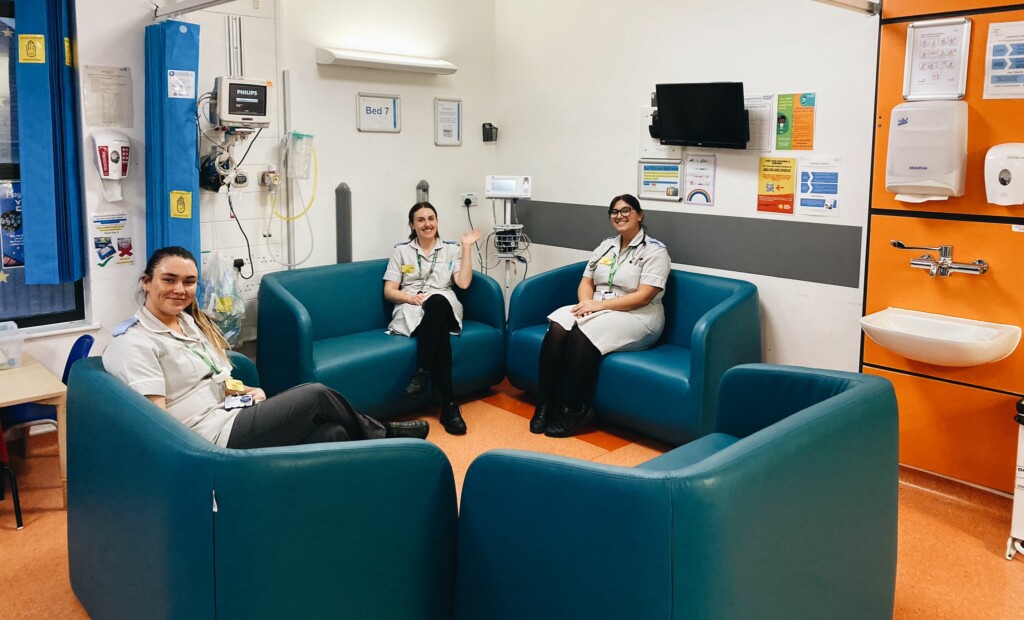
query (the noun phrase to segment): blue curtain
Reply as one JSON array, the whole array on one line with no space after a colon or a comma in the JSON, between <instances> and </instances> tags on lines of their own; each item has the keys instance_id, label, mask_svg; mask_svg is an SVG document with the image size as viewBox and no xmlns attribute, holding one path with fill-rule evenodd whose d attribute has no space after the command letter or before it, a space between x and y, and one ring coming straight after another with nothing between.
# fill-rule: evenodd
<instances>
[{"instance_id":1,"label":"blue curtain","mask_svg":"<svg viewBox=\"0 0 1024 620\"><path fill-rule=\"evenodd\" d=\"M145 33L146 63L146 131L147 147L146 170L147 192L147 249L150 254L158 248L173 245L185 247L198 257L200 253L200 220L198 194L196 111L199 56L199 25L168 21L147 26Z\"/></svg>"},{"instance_id":2,"label":"blue curtain","mask_svg":"<svg viewBox=\"0 0 1024 620\"><path fill-rule=\"evenodd\" d=\"M15 3L15 19L18 48L16 79L19 99L18 130L22 140L20 146L23 229L26 242L24 247L26 284L57 284L79 281L85 272L82 194L80 183L80 140L77 103L77 76L71 51L74 47L74 0L20 0Z\"/></svg>"}]
</instances>

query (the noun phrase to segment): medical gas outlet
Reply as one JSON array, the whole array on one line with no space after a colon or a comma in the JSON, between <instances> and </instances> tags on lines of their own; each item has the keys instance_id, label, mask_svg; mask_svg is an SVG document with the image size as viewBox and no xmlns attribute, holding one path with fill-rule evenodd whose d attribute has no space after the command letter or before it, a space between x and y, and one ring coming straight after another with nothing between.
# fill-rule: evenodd
<instances>
[{"instance_id":1,"label":"medical gas outlet","mask_svg":"<svg viewBox=\"0 0 1024 620\"><path fill-rule=\"evenodd\" d=\"M968 106L964 101L916 101L896 105L892 111L887 154L886 190L895 194L896 199L904 202L919 203L931 200L943 200L964 195L966 163Z\"/></svg>"}]
</instances>

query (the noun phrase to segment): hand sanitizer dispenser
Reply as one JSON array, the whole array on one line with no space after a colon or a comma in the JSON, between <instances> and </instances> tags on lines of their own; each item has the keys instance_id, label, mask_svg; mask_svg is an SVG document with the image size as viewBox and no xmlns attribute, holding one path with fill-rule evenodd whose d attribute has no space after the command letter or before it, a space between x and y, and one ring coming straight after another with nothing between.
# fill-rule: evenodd
<instances>
[{"instance_id":1,"label":"hand sanitizer dispenser","mask_svg":"<svg viewBox=\"0 0 1024 620\"><path fill-rule=\"evenodd\" d=\"M905 202L919 203L931 200L945 200L951 196L962 196L964 192L967 145L967 126L968 106L964 101L915 101L896 105L892 111L887 156L886 189L896 194L896 199Z\"/></svg>"},{"instance_id":2,"label":"hand sanitizer dispenser","mask_svg":"<svg viewBox=\"0 0 1024 620\"><path fill-rule=\"evenodd\" d=\"M111 202L122 201L121 180L128 176L131 149L129 139L126 135L114 131L102 130L92 133L97 168L103 185L103 192L106 199Z\"/></svg>"},{"instance_id":3,"label":"hand sanitizer dispenser","mask_svg":"<svg viewBox=\"0 0 1024 620\"><path fill-rule=\"evenodd\" d=\"M985 182L987 201L992 204L1005 206L1024 205L1024 143L1007 143L994 146L988 150L985 160Z\"/></svg>"}]
</instances>

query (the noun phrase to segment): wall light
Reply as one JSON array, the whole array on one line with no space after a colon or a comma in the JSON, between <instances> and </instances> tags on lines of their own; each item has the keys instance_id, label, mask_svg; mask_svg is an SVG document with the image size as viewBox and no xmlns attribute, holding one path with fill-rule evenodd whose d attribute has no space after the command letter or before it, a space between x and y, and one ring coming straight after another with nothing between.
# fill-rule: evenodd
<instances>
[{"instance_id":1,"label":"wall light","mask_svg":"<svg viewBox=\"0 0 1024 620\"><path fill-rule=\"evenodd\" d=\"M172 0L161 6L156 7L154 11L154 20L169 18L199 10L210 8L233 0L181 0L176 2Z\"/></svg>"},{"instance_id":2,"label":"wall light","mask_svg":"<svg viewBox=\"0 0 1024 620\"><path fill-rule=\"evenodd\" d=\"M457 66L445 60L351 50L317 47L316 52L316 59L318 64L327 65L342 65L366 68L403 71L446 75L457 72Z\"/></svg>"},{"instance_id":3,"label":"wall light","mask_svg":"<svg viewBox=\"0 0 1024 620\"><path fill-rule=\"evenodd\" d=\"M813 0L820 3L860 12L868 16L878 15L880 12L881 3L870 0Z\"/></svg>"}]
</instances>

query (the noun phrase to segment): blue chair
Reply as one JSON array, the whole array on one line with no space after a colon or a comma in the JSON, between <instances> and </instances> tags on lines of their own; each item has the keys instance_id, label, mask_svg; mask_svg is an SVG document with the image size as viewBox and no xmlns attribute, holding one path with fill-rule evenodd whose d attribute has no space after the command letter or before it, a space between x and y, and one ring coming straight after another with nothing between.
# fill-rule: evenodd
<instances>
[{"instance_id":1,"label":"blue chair","mask_svg":"<svg viewBox=\"0 0 1024 620\"><path fill-rule=\"evenodd\" d=\"M599 418L677 446L705 435L713 428L720 379L727 369L739 364L761 361L761 331L757 289L751 282L675 270L670 272L662 301L667 321L660 341L648 350L611 353L601 361L593 405ZM513 291L509 307L507 349L507 371L510 384L535 395L539 390L538 366L541 344L548 327L547 314L561 306L576 302L576 291L586 263L582 262L545 272L521 282Z\"/></svg>"},{"instance_id":2,"label":"blue chair","mask_svg":"<svg viewBox=\"0 0 1024 620\"><path fill-rule=\"evenodd\" d=\"M57 424L55 407L51 405L42 405L34 403L27 403L3 408L0 408L0 425L4 430L6 436L13 436L16 432L21 434L20 455L24 459L27 443L27 434L30 427L42 424L50 424L56 428ZM88 356L95 340L92 335L85 334L79 337L72 345L62 376L62 381L66 386L73 363Z\"/></svg>"},{"instance_id":3,"label":"blue chair","mask_svg":"<svg viewBox=\"0 0 1024 620\"><path fill-rule=\"evenodd\" d=\"M261 282L258 300L258 321L257 362L265 392L270 396L301 383L320 382L342 393L362 412L382 419L423 405L424 401L407 397L403 392L416 367L416 341L410 338L385 334L394 306L383 298L383 276L388 260L369 260L267 274ZM504 297L496 280L474 272L471 287L454 290L465 310L462 336L452 337L454 390L459 397L499 384L505 377L505 326Z\"/></svg>"},{"instance_id":4,"label":"blue chair","mask_svg":"<svg viewBox=\"0 0 1024 620\"><path fill-rule=\"evenodd\" d=\"M418 620L451 619L453 606L457 506L451 465L438 447L427 441L408 439L372 440L245 450L224 449L206 441L104 370L101 359L92 357L74 366L68 388L68 556L71 587L91 618L378 618ZM248 385L260 386L252 361L232 351L233 375Z\"/></svg>"},{"instance_id":5,"label":"blue chair","mask_svg":"<svg viewBox=\"0 0 1024 620\"><path fill-rule=\"evenodd\" d=\"M803 368L752 364L729 369L721 381L714 432L632 469L555 456L515 451L486 452L471 464L462 490L458 537L456 617L465 620L670 618L736 620L755 618L788 620L890 618L893 612L897 547L898 417L894 389L888 380L876 376Z\"/></svg>"}]
</instances>

